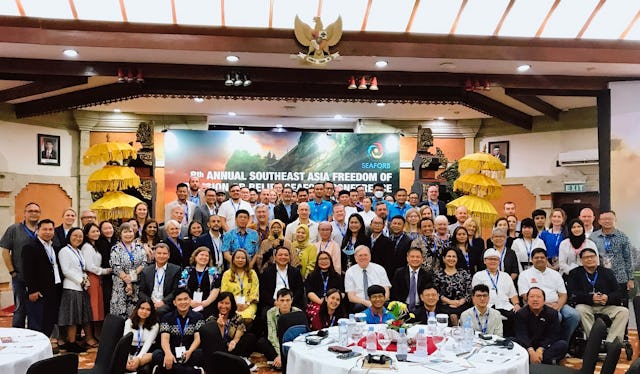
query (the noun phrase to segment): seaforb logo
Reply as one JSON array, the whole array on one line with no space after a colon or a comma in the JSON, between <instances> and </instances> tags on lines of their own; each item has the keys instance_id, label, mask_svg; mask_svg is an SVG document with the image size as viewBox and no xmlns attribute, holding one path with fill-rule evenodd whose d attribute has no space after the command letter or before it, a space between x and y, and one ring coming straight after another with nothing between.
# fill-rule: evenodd
<instances>
[{"instance_id":1,"label":"seaforb logo","mask_svg":"<svg viewBox=\"0 0 640 374\"><path fill-rule=\"evenodd\" d=\"M376 160L381 158L384 154L383 146L380 142L375 142L369 146L367 152L368 156L371 158L376 159Z\"/></svg>"}]
</instances>

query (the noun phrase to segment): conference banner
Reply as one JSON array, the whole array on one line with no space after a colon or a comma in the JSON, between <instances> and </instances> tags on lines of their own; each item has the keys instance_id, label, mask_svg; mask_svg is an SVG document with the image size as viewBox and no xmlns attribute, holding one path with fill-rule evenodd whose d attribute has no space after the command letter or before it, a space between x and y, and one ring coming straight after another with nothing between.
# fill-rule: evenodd
<instances>
[{"instance_id":1,"label":"conference banner","mask_svg":"<svg viewBox=\"0 0 640 374\"><path fill-rule=\"evenodd\" d=\"M227 192L231 183L258 189L272 188L274 183L279 182L296 190L302 187L311 188L315 182L331 181L345 189L352 189L362 184L369 193L374 183L382 183L388 193L399 188L399 134L366 134L317 132L221 131L171 130L165 134L165 198L169 201L175 198L175 186L181 182L187 182L190 176L198 176L203 187Z\"/></svg>"}]
</instances>

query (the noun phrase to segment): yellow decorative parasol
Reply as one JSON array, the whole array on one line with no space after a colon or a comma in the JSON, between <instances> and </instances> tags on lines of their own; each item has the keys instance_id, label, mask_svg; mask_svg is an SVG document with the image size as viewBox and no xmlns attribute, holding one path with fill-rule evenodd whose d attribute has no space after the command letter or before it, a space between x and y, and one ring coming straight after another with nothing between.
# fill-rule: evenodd
<instances>
[{"instance_id":1,"label":"yellow decorative parasol","mask_svg":"<svg viewBox=\"0 0 640 374\"><path fill-rule=\"evenodd\" d=\"M88 177L87 190L91 192L101 192L122 190L133 187L138 187L140 184L140 178L131 168L123 166L117 166L107 165L100 169L94 172Z\"/></svg>"},{"instance_id":2,"label":"yellow decorative parasol","mask_svg":"<svg viewBox=\"0 0 640 374\"><path fill-rule=\"evenodd\" d=\"M98 221L133 217L135 205L142 201L137 198L120 191L115 192L106 192L102 198L94 202L89 208L97 213Z\"/></svg>"},{"instance_id":3,"label":"yellow decorative parasol","mask_svg":"<svg viewBox=\"0 0 640 374\"><path fill-rule=\"evenodd\" d=\"M95 164L103 162L116 161L120 163L129 158L136 158L137 154L134 148L129 143L113 142L107 142L94 145L89 148L83 155L83 163L86 165Z\"/></svg>"},{"instance_id":4,"label":"yellow decorative parasol","mask_svg":"<svg viewBox=\"0 0 640 374\"><path fill-rule=\"evenodd\" d=\"M464 174L454 181L453 188L456 191L461 191L466 194L474 195L482 198L489 199L500 197L502 190L501 184L494 179L483 174Z\"/></svg>"},{"instance_id":5,"label":"yellow decorative parasol","mask_svg":"<svg viewBox=\"0 0 640 374\"><path fill-rule=\"evenodd\" d=\"M450 215L454 215L457 208L464 205L468 210L469 216L479 217L482 227L488 227L492 226L498 214L494 206L489 201L479 197L470 195L465 195L446 204L448 213Z\"/></svg>"},{"instance_id":6,"label":"yellow decorative parasol","mask_svg":"<svg viewBox=\"0 0 640 374\"><path fill-rule=\"evenodd\" d=\"M488 171L493 172L491 176L495 178L504 178L506 170L505 165L497 158L488 153L480 152L467 155L458 160L458 169L461 174L484 172Z\"/></svg>"}]
</instances>

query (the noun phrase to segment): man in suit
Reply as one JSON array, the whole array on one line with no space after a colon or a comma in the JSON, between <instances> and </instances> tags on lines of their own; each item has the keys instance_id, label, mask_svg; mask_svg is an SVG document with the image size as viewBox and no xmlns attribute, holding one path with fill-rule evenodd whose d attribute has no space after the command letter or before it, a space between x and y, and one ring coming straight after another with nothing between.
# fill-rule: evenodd
<instances>
[{"instance_id":1,"label":"man in suit","mask_svg":"<svg viewBox=\"0 0 640 374\"><path fill-rule=\"evenodd\" d=\"M168 263L170 252L168 245L164 243L158 243L155 247L155 264L150 264L144 268L139 280L139 296L152 300L157 312L160 317L172 310L172 302L175 296L174 293L177 288L181 271L180 267L174 264Z\"/></svg>"},{"instance_id":2,"label":"man in suit","mask_svg":"<svg viewBox=\"0 0 640 374\"><path fill-rule=\"evenodd\" d=\"M54 222L48 219L39 221L37 228L37 237L25 245L22 252L22 259L25 283L28 297L26 309L28 319L27 328L41 332L47 336L50 336L54 326L57 322L58 313L62 289L62 274L53 245L54 231Z\"/></svg>"},{"instance_id":3,"label":"man in suit","mask_svg":"<svg viewBox=\"0 0 640 374\"><path fill-rule=\"evenodd\" d=\"M431 208L432 212L432 217L436 217L439 215L446 215L447 212L446 205L443 201L439 200L439 186L433 185L428 188L427 195L427 200L419 204L419 206L427 205Z\"/></svg>"},{"instance_id":4,"label":"man in suit","mask_svg":"<svg viewBox=\"0 0 640 374\"><path fill-rule=\"evenodd\" d=\"M193 220L200 222L203 228L206 227L210 216L213 215L217 215L218 210L219 206L216 203L216 190L211 188L205 189L203 203L196 208L194 213Z\"/></svg>"},{"instance_id":5,"label":"man in suit","mask_svg":"<svg viewBox=\"0 0 640 374\"><path fill-rule=\"evenodd\" d=\"M277 293L280 289L287 288L293 292L293 305L303 310L306 307L304 303L304 287L302 277L300 271L296 268L289 265L291 256L289 250L285 247L280 247L276 249L275 258L275 263L266 268L260 276L259 281L260 287L260 305L261 303L264 316L267 310L274 306L277 298Z\"/></svg>"},{"instance_id":6,"label":"man in suit","mask_svg":"<svg viewBox=\"0 0 640 374\"><path fill-rule=\"evenodd\" d=\"M223 235L221 228L221 218L217 215L210 215L207 224L209 231L198 238L196 242L196 248L203 246L209 248L212 261L214 266L216 266L221 273L223 273L225 266L222 250Z\"/></svg>"},{"instance_id":7,"label":"man in suit","mask_svg":"<svg viewBox=\"0 0 640 374\"><path fill-rule=\"evenodd\" d=\"M179 183L176 188L176 193L177 199L170 202L166 205L165 210L165 222L170 219L172 209L177 206L182 207L184 211L184 215L183 220L178 222L183 226L187 226L193 219L197 205L188 199L189 195L189 186L185 183Z\"/></svg>"},{"instance_id":8,"label":"man in suit","mask_svg":"<svg viewBox=\"0 0 640 374\"><path fill-rule=\"evenodd\" d=\"M41 152L41 158L44 159L51 159L55 160L59 157L57 157L57 153L54 149L54 145L53 141L49 140L45 140L45 148L46 149Z\"/></svg>"},{"instance_id":9,"label":"man in suit","mask_svg":"<svg viewBox=\"0 0 640 374\"><path fill-rule=\"evenodd\" d=\"M404 233L405 218L401 216L396 216L391 219L389 226L389 238L394 243L393 260L393 268L394 270L407 265L407 253L411 245L412 239Z\"/></svg>"},{"instance_id":10,"label":"man in suit","mask_svg":"<svg viewBox=\"0 0 640 374\"><path fill-rule=\"evenodd\" d=\"M423 259L422 250L416 246L407 251L406 256L407 266L401 267L396 270L391 283L391 300L405 302L412 313L420 304L420 296L419 291L423 289L425 285L433 282L433 274L422 267Z\"/></svg>"},{"instance_id":11,"label":"man in suit","mask_svg":"<svg viewBox=\"0 0 640 374\"><path fill-rule=\"evenodd\" d=\"M299 218L298 217L297 208L297 204L292 201L292 197L293 191L291 187L288 186L283 189L281 196L281 202L274 207L274 214L275 218L280 220L287 225ZM283 227L283 232L285 229Z\"/></svg>"},{"instance_id":12,"label":"man in suit","mask_svg":"<svg viewBox=\"0 0 640 374\"><path fill-rule=\"evenodd\" d=\"M395 270L394 266L395 262L394 255L394 243L382 233L385 226L385 221L380 217L377 216L372 219L371 224L370 246L371 250L371 261L381 266L385 269L388 278L392 277Z\"/></svg>"}]
</instances>

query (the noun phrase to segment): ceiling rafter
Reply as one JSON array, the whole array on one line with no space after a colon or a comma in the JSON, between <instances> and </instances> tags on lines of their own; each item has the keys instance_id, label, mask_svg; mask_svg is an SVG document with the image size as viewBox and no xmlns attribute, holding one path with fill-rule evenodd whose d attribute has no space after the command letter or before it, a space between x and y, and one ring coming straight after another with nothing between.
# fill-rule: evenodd
<instances>
[{"instance_id":1,"label":"ceiling rafter","mask_svg":"<svg viewBox=\"0 0 640 374\"><path fill-rule=\"evenodd\" d=\"M409 20L406 27L405 32L410 32L417 12L420 4L420 0L415 0Z\"/></svg>"},{"instance_id":2,"label":"ceiling rafter","mask_svg":"<svg viewBox=\"0 0 640 374\"><path fill-rule=\"evenodd\" d=\"M515 99L536 110L548 116L556 121L559 121L562 110L552 105L541 99L536 96L516 95L510 95Z\"/></svg>"},{"instance_id":3,"label":"ceiling rafter","mask_svg":"<svg viewBox=\"0 0 640 374\"><path fill-rule=\"evenodd\" d=\"M629 24L621 34L619 38L624 40L633 28L640 17L640 10L638 10L633 18Z\"/></svg>"},{"instance_id":4,"label":"ceiling rafter","mask_svg":"<svg viewBox=\"0 0 640 374\"><path fill-rule=\"evenodd\" d=\"M172 23L175 25L177 25L177 14L175 0L170 0L170 4L172 17Z\"/></svg>"},{"instance_id":5,"label":"ceiling rafter","mask_svg":"<svg viewBox=\"0 0 640 374\"><path fill-rule=\"evenodd\" d=\"M119 0L119 4L122 18L123 23L124 22L128 22L127 12L124 0Z\"/></svg>"},{"instance_id":6,"label":"ceiling rafter","mask_svg":"<svg viewBox=\"0 0 640 374\"><path fill-rule=\"evenodd\" d=\"M368 0L367 5L365 9L365 12L363 16L363 20L361 28L361 31L366 31L367 24L371 9L373 0Z\"/></svg>"},{"instance_id":7,"label":"ceiling rafter","mask_svg":"<svg viewBox=\"0 0 640 374\"><path fill-rule=\"evenodd\" d=\"M454 34L455 34L457 28L461 17L464 10L468 2L468 0L462 0L462 2L451 27L449 34L453 35Z\"/></svg>"},{"instance_id":8,"label":"ceiling rafter","mask_svg":"<svg viewBox=\"0 0 640 374\"><path fill-rule=\"evenodd\" d=\"M23 17L27 16L26 15L26 11L25 13L24 7L21 0L15 0L16 6L20 15Z\"/></svg>"},{"instance_id":9,"label":"ceiling rafter","mask_svg":"<svg viewBox=\"0 0 640 374\"><path fill-rule=\"evenodd\" d=\"M474 92L469 92L463 91L463 102L473 109L523 128L531 131L533 122L533 117L527 114L506 105L500 102L478 93Z\"/></svg>"},{"instance_id":10,"label":"ceiling rafter","mask_svg":"<svg viewBox=\"0 0 640 374\"><path fill-rule=\"evenodd\" d=\"M547 13L540 26L536 32L535 35L536 38L540 37L544 31L549 20L557 8L561 1L562 0L555 0L551 7Z\"/></svg>"},{"instance_id":11,"label":"ceiling rafter","mask_svg":"<svg viewBox=\"0 0 640 374\"><path fill-rule=\"evenodd\" d=\"M510 0L501 17L494 31L493 36L498 36L501 29L513 6L515 4L515 0Z\"/></svg>"},{"instance_id":12,"label":"ceiling rafter","mask_svg":"<svg viewBox=\"0 0 640 374\"><path fill-rule=\"evenodd\" d=\"M582 37L589 27L591 23L602 7L605 4L606 0L600 0L598 4L595 7L579 32L576 37L578 39L582 38Z\"/></svg>"},{"instance_id":13,"label":"ceiling rafter","mask_svg":"<svg viewBox=\"0 0 640 374\"><path fill-rule=\"evenodd\" d=\"M584 90L566 89L552 90L554 89L537 88L533 89L529 88L505 88L505 94L511 96L565 96L588 97L595 97L599 96L602 92L608 90L605 88L598 90Z\"/></svg>"},{"instance_id":14,"label":"ceiling rafter","mask_svg":"<svg viewBox=\"0 0 640 374\"><path fill-rule=\"evenodd\" d=\"M74 19L74 20L78 20L78 13L75 5L74 0L68 0L69 7L71 12Z\"/></svg>"},{"instance_id":15,"label":"ceiling rafter","mask_svg":"<svg viewBox=\"0 0 640 374\"><path fill-rule=\"evenodd\" d=\"M85 84L89 81L87 77L66 77L68 78L47 79L33 82L23 85L7 89L0 91L0 102L4 102L17 99L45 93L79 85Z\"/></svg>"}]
</instances>

